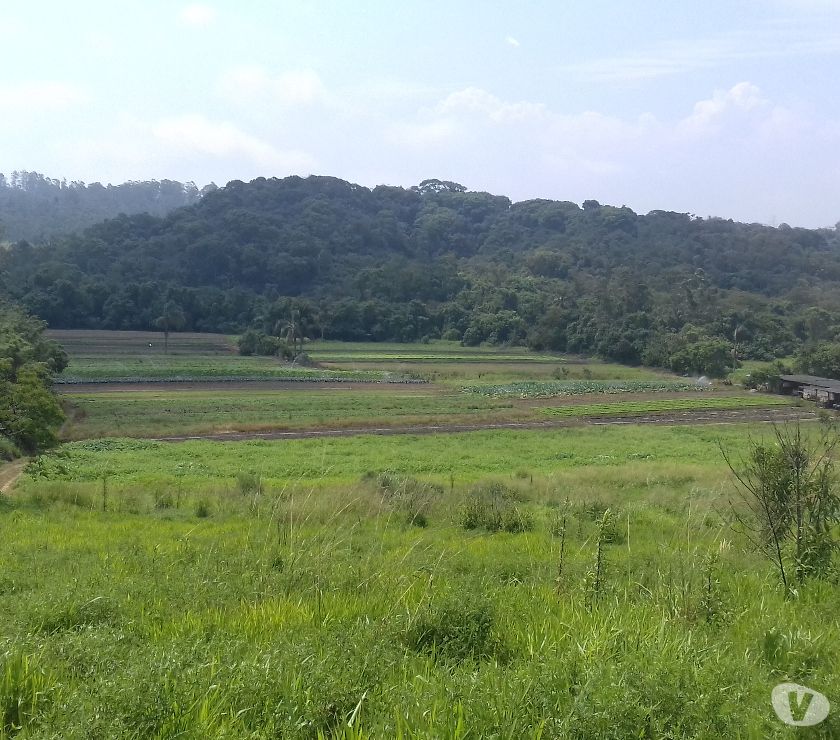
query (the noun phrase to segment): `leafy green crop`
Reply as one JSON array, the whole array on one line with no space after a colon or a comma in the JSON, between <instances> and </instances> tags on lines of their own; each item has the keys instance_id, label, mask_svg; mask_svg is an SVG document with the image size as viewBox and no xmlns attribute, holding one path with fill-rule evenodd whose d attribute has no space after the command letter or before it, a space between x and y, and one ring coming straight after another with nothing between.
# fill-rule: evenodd
<instances>
[{"instance_id":1,"label":"leafy green crop","mask_svg":"<svg viewBox=\"0 0 840 740\"><path fill-rule=\"evenodd\" d=\"M559 396L570 396L590 394L615 394L637 392L665 392L702 391L707 389L693 381L685 380L662 380L648 381L626 380L607 381L587 380L577 380L573 381L527 381L496 385L472 385L463 387L464 392L493 397L506 397L535 398Z\"/></svg>"},{"instance_id":2,"label":"leafy green crop","mask_svg":"<svg viewBox=\"0 0 840 740\"><path fill-rule=\"evenodd\" d=\"M652 399L640 401L621 401L599 404L578 404L560 407L544 408L540 412L553 416L570 417L633 415L657 412L701 410L726 410L753 407L765 407L789 405L791 400L775 396L725 396L721 397L705 396L700 398L666 399Z\"/></svg>"}]
</instances>

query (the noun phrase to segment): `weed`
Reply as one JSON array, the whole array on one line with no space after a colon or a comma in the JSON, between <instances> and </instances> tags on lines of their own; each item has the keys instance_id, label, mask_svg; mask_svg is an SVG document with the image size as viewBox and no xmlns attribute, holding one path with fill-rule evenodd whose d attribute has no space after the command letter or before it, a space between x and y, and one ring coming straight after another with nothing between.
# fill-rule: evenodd
<instances>
[{"instance_id":1,"label":"weed","mask_svg":"<svg viewBox=\"0 0 840 740\"><path fill-rule=\"evenodd\" d=\"M429 655L436 659L451 660L457 662L468 660L504 660L508 654L508 649L495 630L495 610L490 600L479 598L450 597L437 605L430 606L411 623L404 636L407 645L415 651Z\"/></svg>"},{"instance_id":2,"label":"weed","mask_svg":"<svg viewBox=\"0 0 840 740\"><path fill-rule=\"evenodd\" d=\"M6 654L0 667L0 712L2 712L2 727L0 727L0 736L8 737L28 729L34 725L55 692L55 686L52 677L39 669L27 655L12 655Z\"/></svg>"}]
</instances>

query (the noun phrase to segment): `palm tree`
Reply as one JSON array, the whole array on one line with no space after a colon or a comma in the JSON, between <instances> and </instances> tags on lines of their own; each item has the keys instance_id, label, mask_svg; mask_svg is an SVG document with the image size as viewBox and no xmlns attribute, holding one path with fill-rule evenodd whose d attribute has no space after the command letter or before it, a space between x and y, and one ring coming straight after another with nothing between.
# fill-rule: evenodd
<instances>
[{"instance_id":1,"label":"palm tree","mask_svg":"<svg viewBox=\"0 0 840 740\"><path fill-rule=\"evenodd\" d=\"M187 321L182 310L178 304L168 299L164 303L163 313L155 320L154 324L164 332L164 353L168 355L168 340L170 331L177 331L181 329Z\"/></svg>"}]
</instances>

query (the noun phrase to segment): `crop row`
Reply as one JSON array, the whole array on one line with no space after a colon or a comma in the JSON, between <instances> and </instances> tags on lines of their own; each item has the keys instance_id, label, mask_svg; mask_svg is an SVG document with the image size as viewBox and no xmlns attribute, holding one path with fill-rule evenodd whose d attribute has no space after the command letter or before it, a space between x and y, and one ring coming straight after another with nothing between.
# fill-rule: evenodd
<instances>
[{"instance_id":1,"label":"crop row","mask_svg":"<svg viewBox=\"0 0 840 740\"><path fill-rule=\"evenodd\" d=\"M750 407L763 407L785 405L789 402L782 397L764 396L729 396L719 397L708 396L699 398L677 399L653 399L642 401L631 401L595 404L577 404L568 406L540 409L544 413L552 416L569 417L628 415L656 412L721 409L726 410Z\"/></svg>"},{"instance_id":2,"label":"crop row","mask_svg":"<svg viewBox=\"0 0 840 740\"><path fill-rule=\"evenodd\" d=\"M534 398L596 394L615 394L637 392L665 392L702 391L708 389L694 381L678 380L673 381L663 380L640 381L634 380L597 381L593 380L575 380L573 381L526 381L495 385L470 385L463 388L465 392L492 397L503 397Z\"/></svg>"}]
</instances>

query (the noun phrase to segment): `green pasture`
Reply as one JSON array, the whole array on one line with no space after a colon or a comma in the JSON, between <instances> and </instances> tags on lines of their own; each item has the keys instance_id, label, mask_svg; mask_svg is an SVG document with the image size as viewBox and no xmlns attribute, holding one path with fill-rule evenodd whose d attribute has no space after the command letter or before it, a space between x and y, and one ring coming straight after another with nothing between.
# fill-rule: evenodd
<instances>
[{"instance_id":1,"label":"green pasture","mask_svg":"<svg viewBox=\"0 0 840 740\"><path fill-rule=\"evenodd\" d=\"M2 500L0 552L0 698L7 735L67 738L553 738L784 738L794 736L773 714L769 693L780 681L797 681L824 692L836 707L840 673L839 586L830 580L815 580L786 600L768 563L757 555L738 528L729 504L734 488L717 443L737 454L750 434L766 435L766 427L674 427L479 433L433 437L372 437L284 442L165 444L131 439L68 444L32 466L12 498ZM819 729L796 735L829 738L840 732L840 716L835 711ZM498 527L474 512L499 514Z\"/></svg>"},{"instance_id":2,"label":"green pasture","mask_svg":"<svg viewBox=\"0 0 840 740\"><path fill-rule=\"evenodd\" d=\"M791 405L791 400L785 397L768 395L720 396L704 394L697 398L659 399L652 398L640 401L624 401L616 400L611 403L589 404L576 404L567 406L542 408L540 412L556 417L618 416L677 411L712 410L735 410L745 408L758 408Z\"/></svg>"},{"instance_id":3,"label":"green pasture","mask_svg":"<svg viewBox=\"0 0 840 740\"><path fill-rule=\"evenodd\" d=\"M197 440L176 443L131 439L106 439L72 442L39 458L21 484L25 487L43 479L97 485L105 475L113 487L165 487L179 482L205 486L229 485L242 472L258 474L274 485L321 486L350 484L367 472L392 471L448 484L452 475L459 481L473 481L488 475L507 475L522 469L541 475L558 475L560 471L590 466L594 469L612 468L631 478L638 469L654 471L679 464L720 466L719 442L742 446L751 427L698 426L617 428L609 427L538 430L501 430L435 435L364 435L349 437L267 441L217 442ZM756 426L752 431L767 434L767 427Z\"/></svg>"}]
</instances>

